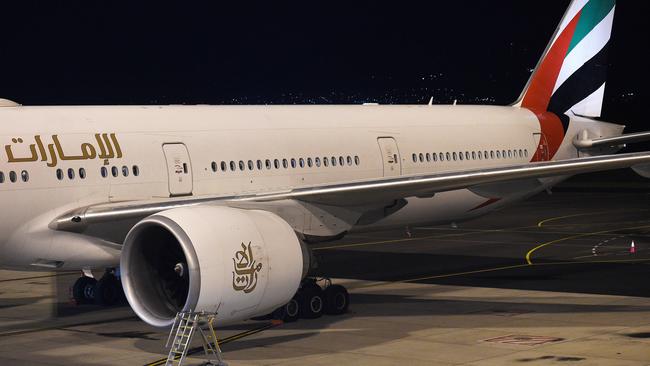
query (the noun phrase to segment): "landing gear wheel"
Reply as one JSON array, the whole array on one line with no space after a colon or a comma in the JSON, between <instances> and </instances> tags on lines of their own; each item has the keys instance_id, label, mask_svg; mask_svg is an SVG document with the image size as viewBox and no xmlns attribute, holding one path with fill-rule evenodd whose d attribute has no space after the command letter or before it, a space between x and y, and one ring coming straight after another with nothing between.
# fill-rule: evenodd
<instances>
[{"instance_id":1,"label":"landing gear wheel","mask_svg":"<svg viewBox=\"0 0 650 366\"><path fill-rule=\"evenodd\" d=\"M318 318L323 315L324 305L323 291L316 283L309 283L300 289L297 295L300 306L300 317L310 319Z\"/></svg>"},{"instance_id":2,"label":"landing gear wheel","mask_svg":"<svg viewBox=\"0 0 650 366\"><path fill-rule=\"evenodd\" d=\"M117 304L120 300L123 292L120 281L118 280L116 276L111 273L106 273L96 284L94 300L97 305L107 306L111 306Z\"/></svg>"},{"instance_id":3,"label":"landing gear wheel","mask_svg":"<svg viewBox=\"0 0 650 366\"><path fill-rule=\"evenodd\" d=\"M76 280L73 286L72 291L73 298L77 304L89 304L94 302L95 287L98 281L92 277L82 276Z\"/></svg>"},{"instance_id":4,"label":"landing gear wheel","mask_svg":"<svg viewBox=\"0 0 650 366\"><path fill-rule=\"evenodd\" d=\"M324 307L324 313L330 315L338 315L346 313L348 309L350 301L348 293L344 286L338 285L330 285L323 291L324 293L325 304Z\"/></svg>"},{"instance_id":5,"label":"landing gear wheel","mask_svg":"<svg viewBox=\"0 0 650 366\"><path fill-rule=\"evenodd\" d=\"M282 306L275 310L272 314L273 319L281 320L284 322L293 322L299 319L300 313L300 304L296 295L288 303Z\"/></svg>"}]
</instances>

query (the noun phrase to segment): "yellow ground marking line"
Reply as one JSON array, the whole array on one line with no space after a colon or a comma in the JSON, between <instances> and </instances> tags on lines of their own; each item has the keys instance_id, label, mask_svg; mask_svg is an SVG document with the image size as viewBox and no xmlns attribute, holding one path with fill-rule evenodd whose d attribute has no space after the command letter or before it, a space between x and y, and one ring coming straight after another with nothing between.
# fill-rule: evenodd
<instances>
[{"instance_id":1,"label":"yellow ground marking line","mask_svg":"<svg viewBox=\"0 0 650 366\"><path fill-rule=\"evenodd\" d=\"M312 248L313 251L354 247L396 243L413 241L427 239L431 239L462 236L488 232L496 232L503 231L509 229L495 229L493 230L487 230L467 231L460 233L454 233L438 235L432 235L428 236L394 239L380 241L348 244L337 245L322 247ZM518 229L530 227L528 225L527 227L515 228L513 229Z\"/></svg>"},{"instance_id":2,"label":"yellow ground marking line","mask_svg":"<svg viewBox=\"0 0 650 366\"><path fill-rule=\"evenodd\" d=\"M15 282L17 281L28 280L46 278L62 276L73 275L79 275L80 271L75 271L73 272L60 272L52 274L27 277L19 278L2 279L1 278L0 283L7 282Z\"/></svg>"},{"instance_id":3,"label":"yellow ground marking line","mask_svg":"<svg viewBox=\"0 0 650 366\"><path fill-rule=\"evenodd\" d=\"M552 244L564 241L581 237L596 235L600 235L617 231L628 230L632 230L644 228L650 228L650 225L646 225L642 226L630 227L624 228L620 228L601 231L591 233L587 233L579 234L558 239L546 242L539 245L528 251L525 257L526 261L528 265L532 265L531 257L534 252L542 248Z\"/></svg>"},{"instance_id":4,"label":"yellow ground marking line","mask_svg":"<svg viewBox=\"0 0 650 366\"><path fill-rule=\"evenodd\" d=\"M527 264L521 264L506 266L460 272L446 274L436 275L393 281L384 281L380 283L376 283L354 287L355 289L375 287L386 286L397 283L407 283L428 280L464 276L473 274L493 272L519 268L525 268L547 266L585 264L602 264L625 263L637 263L650 262L650 258L646 258L644 259L605 260L589 261L550 262Z\"/></svg>"},{"instance_id":5,"label":"yellow ground marking line","mask_svg":"<svg viewBox=\"0 0 650 366\"><path fill-rule=\"evenodd\" d=\"M583 235L581 236L591 235L595 236L604 234L560 231L544 231L520 230L523 229L531 229L536 226L522 226L522 227L495 229L457 229L465 231L461 233L453 233L438 235L433 235L418 237L394 239L379 241L336 245L312 248L314 251L366 246L397 243L429 239L434 239L452 237L456 237L486 233L497 233L501 232L506 233L519 233L538 234Z\"/></svg>"},{"instance_id":6,"label":"yellow ground marking line","mask_svg":"<svg viewBox=\"0 0 650 366\"><path fill-rule=\"evenodd\" d=\"M541 227L545 224L552 221L562 220L563 219L576 217L587 216L599 215L609 213L624 212L628 212L631 210L626 210L620 209L622 210L615 210L595 212L585 213L581 213L569 215L554 217L549 218L541 221L537 223L537 227ZM649 209L633 209L633 211L646 211Z\"/></svg>"},{"instance_id":7,"label":"yellow ground marking line","mask_svg":"<svg viewBox=\"0 0 650 366\"><path fill-rule=\"evenodd\" d=\"M263 326L239 333L222 339L218 339L217 342L219 345L226 344L245 337L248 336L259 333L265 330L278 326L282 324L282 322L273 322ZM167 358L162 358L153 362L145 364L144 366L158 366L163 365L167 362ZM197 353L204 348L200 346L188 350L187 356L190 356ZM176 360L180 359L180 356L176 356L175 359Z\"/></svg>"}]
</instances>

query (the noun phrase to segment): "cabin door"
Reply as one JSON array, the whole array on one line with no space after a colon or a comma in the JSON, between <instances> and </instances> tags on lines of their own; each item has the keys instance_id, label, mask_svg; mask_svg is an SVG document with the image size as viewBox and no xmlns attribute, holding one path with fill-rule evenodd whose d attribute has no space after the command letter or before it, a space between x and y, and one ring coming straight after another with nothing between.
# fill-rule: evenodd
<instances>
[{"instance_id":1,"label":"cabin door","mask_svg":"<svg viewBox=\"0 0 650 366\"><path fill-rule=\"evenodd\" d=\"M378 138L378 142L383 164L383 177L401 176L401 161L397 144L394 138L390 137L382 137Z\"/></svg>"},{"instance_id":2,"label":"cabin door","mask_svg":"<svg viewBox=\"0 0 650 366\"><path fill-rule=\"evenodd\" d=\"M534 161L547 161L550 159L549 152L549 148L547 140L543 133L534 133L534 141L539 141Z\"/></svg>"},{"instance_id":3,"label":"cabin door","mask_svg":"<svg viewBox=\"0 0 650 366\"><path fill-rule=\"evenodd\" d=\"M172 143L168 144L163 144L163 150L167 164L169 191L171 196L191 195L193 187L192 170L188 151L185 145L181 143Z\"/></svg>"}]
</instances>

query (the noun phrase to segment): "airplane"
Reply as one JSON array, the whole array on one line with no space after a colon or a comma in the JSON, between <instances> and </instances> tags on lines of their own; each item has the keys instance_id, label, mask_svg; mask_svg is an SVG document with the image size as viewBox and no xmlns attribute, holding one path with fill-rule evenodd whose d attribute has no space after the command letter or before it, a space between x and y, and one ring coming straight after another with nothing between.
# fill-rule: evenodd
<instances>
[{"instance_id":1,"label":"airplane","mask_svg":"<svg viewBox=\"0 0 650 366\"><path fill-rule=\"evenodd\" d=\"M624 134L624 125L600 121L605 85L605 53L609 45L615 9L615 0L573 0L518 100L509 106L456 105L193 106L23 106L8 100L0 100L1 142L4 147L0 161L0 267L20 270L83 271L72 290L78 303L113 304L122 290L134 311L144 322L157 327L171 326L178 311L215 312L218 325L230 324L269 313L286 321L346 312L350 298L344 286L317 282L313 276L316 259L309 247L313 243L339 239L347 233L417 225L446 224L478 217L541 192L576 174L631 167L643 176L650 177L650 152L614 154L626 144L650 140L650 132ZM106 271L100 280L93 278L91 270Z\"/></svg>"}]
</instances>

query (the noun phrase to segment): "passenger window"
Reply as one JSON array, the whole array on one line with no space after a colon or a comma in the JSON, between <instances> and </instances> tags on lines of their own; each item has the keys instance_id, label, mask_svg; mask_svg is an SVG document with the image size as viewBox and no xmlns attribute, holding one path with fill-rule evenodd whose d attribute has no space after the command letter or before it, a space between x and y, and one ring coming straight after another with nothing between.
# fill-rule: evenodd
<instances>
[{"instance_id":1,"label":"passenger window","mask_svg":"<svg viewBox=\"0 0 650 366\"><path fill-rule=\"evenodd\" d=\"M307 158L307 163L308 167L312 168L311 167L313 166L313 163L312 158Z\"/></svg>"},{"instance_id":2,"label":"passenger window","mask_svg":"<svg viewBox=\"0 0 650 366\"><path fill-rule=\"evenodd\" d=\"M292 158L291 161L291 166L292 168L296 168L296 162L295 158Z\"/></svg>"},{"instance_id":3,"label":"passenger window","mask_svg":"<svg viewBox=\"0 0 650 366\"><path fill-rule=\"evenodd\" d=\"M279 169L280 167L280 161L278 159L274 159L274 167L275 169Z\"/></svg>"},{"instance_id":4,"label":"passenger window","mask_svg":"<svg viewBox=\"0 0 650 366\"><path fill-rule=\"evenodd\" d=\"M414 153L412 155L413 162L416 163L417 161L417 155L418 154Z\"/></svg>"},{"instance_id":5,"label":"passenger window","mask_svg":"<svg viewBox=\"0 0 650 366\"><path fill-rule=\"evenodd\" d=\"M125 178L126 177L129 175L129 168L127 166L123 166L122 169L122 174Z\"/></svg>"},{"instance_id":6,"label":"passenger window","mask_svg":"<svg viewBox=\"0 0 650 366\"><path fill-rule=\"evenodd\" d=\"M352 160L351 156L347 156L346 159L348 166L352 166Z\"/></svg>"},{"instance_id":7,"label":"passenger window","mask_svg":"<svg viewBox=\"0 0 650 366\"><path fill-rule=\"evenodd\" d=\"M305 162L304 158L299 158L299 165L302 169L303 168L305 167Z\"/></svg>"},{"instance_id":8,"label":"passenger window","mask_svg":"<svg viewBox=\"0 0 650 366\"><path fill-rule=\"evenodd\" d=\"M424 162L424 157L423 153L420 153L419 156L419 160L420 162Z\"/></svg>"},{"instance_id":9,"label":"passenger window","mask_svg":"<svg viewBox=\"0 0 650 366\"><path fill-rule=\"evenodd\" d=\"M496 158L495 157L494 151L490 151L490 158L492 159Z\"/></svg>"},{"instance_id":10,"label":"passenger window","mask_svg":"<svg viewBox=\"0 0 650 366\"><path fill-rule=\"evenodd\" d=\"M83 168L79 168L79 175L80 179L85 179L86 177L86 172L84 168L82 167Z\"/></svg>"},{"instance_id":11,"label":"passenger window","mask_svg":"<svg viewBox=\"0 0 650 366\"><path fill-rule=\"evenodd\" d=\"M340 156L339 159L339 164L340 166L344 166L345 164L345 162L343 156Z\"/></svg>"},{"instance_id":12,"label":"passenger window","mask_svg":"<svg viewBox=\"0 0 650 366\"><path fill-rule=\"evenodd\" d=\"M329 165L329 159L326 157L324 157L323 160L323 165L326 167L330 166Z\"/></svg>"},{"instance_id":13,"label":"passenger window","mask_svg":"<svg viewBox=\"0 0 650 366\"><path fill-rule=\"evenodd\" d=\"M523 152L520 148L518 152L519 153L519 157L522 158L523 158Z\"/></svg>"},{"instance_id":14,"label":"passenger window","mask_svg":"<svg viewBox=\"0 0 650 366\"><path fill-rule=\"evenodd\" d=\"M227 171L227 165L225 161L221 161L220 166L221 164L221 170L223 171Z\"/></svg>"},{"instance_id":15,"label":"passenger window","mask_svg":"<svg viewBox=\"0 0 650 366\"><path fill-rule=\"evenodd\" d=\"M314 162L316 166L316 167L320 167L321 165L321 161L319 157L316 157L314 160Z\"/></svg>"},{"instance_id":16,"label":"passenger window","mask_svg":"<svg viewBox=\"0 0 650 366\"><path fill-rule=\"evenodd\" d=\"M482 153L480 150L478 153L478 159L481 160L482 160Z\"/></svg>"},{"instance_id":17,"label":"passenger window","mask_svg":"<svg viewBox=\"0 0 650 366\"><path fill-rule=\"evenodd\" d=\"M5 180L5 176L3 171L2 173L0 170L0 185L2 182L3 184Z\"/></svg>"},{"instance_id":18,"label":"passenger window","mask_svg":"<svg viewBox=\"0 0 650 366\"><path fill-rule=\"evenodd\" d=\"M465 153L465 156L466 160L470 160L470 154L467 150Z\"/></svg>"},{"instance_id":19,"label":"passenger window","mask_svg":"<svg viewBox=\"0 0 650 366\"><path fill-rule=\"evenodd\" d=\"M332 156L331 161L333 167L337 166L337 160L334 156L333 158Z\"/></svg>"},{"instance_id":20,"label":"passenger window","mask_svg":"<svg viewBox=\"0 0 650 366\"><path fill-rule=\"evenodd\" d=\"M512 150L508 150L508 157L511 158L512 158Z\"/></svg>"},{"instance_id":21,"label":"passenger window","mask_svg":"<svg viewBox=\"0 0 650 366\"><path fill-rule=\"evenodd\" d=\"M524 149L524 156L527 157L528 157L528 154L527 149Z\"/></svg>"},{"instance_id":22,"label":"passenger window","mask_svg":"<svg viewBox=\"0 0 650 366\"><path fill-rule=\"evenodd\" d=\"M211 164L211 168L213 172L217 172L217 163L213 161Z\"/></svg>"},{"instance_id":23,"label":"passenger window","mask_svg":"<svg viewBox=\"0 0 650 366\"><path fill-rule=\"evenodd\" d=\"M497 159L500 159L501 158L500 151L498 151L497 149L496 154Z\"/></svg>"},{"instance_id":24,"label":"passenger window","mask_svg":"<svg viewBox=\"0 0 650 366\"><path fill-rule=\"evenodd\" d=\"M287 159L283 159L282 162L283 168L287 169L288 167L288 161Z\"/></svg>"},{"instance_id":25,"label":"passenger window","mask_svg":"<svg viewBox=\"0 0 650 366\"><path fill-rule=\"evenodd\" d=\"M72 180L73 179L75 178L75 173L74 169L70 168L68 170L68 178ZM115 169L116 170L117 170L116 166Z\"/></svg>"},{"instance_id":26,"label":"passenger window","mask_svg":"<svg viewBox=\"0 0 650 366\"><path fill-rule=\"evenodd\" d=\"M432 158L433 162L436 162L437 160L437 155L436 153L432 153Z\"/></svg>"},{"instance_id":27,"label":"passenger window","mask_svg":"<svg viewBox=\"0 0 650 366\"><path fill-rule=\"evenodd\" d=\"M29 175L27 171L25 170L24 169L21 173L21 177L23 182L27 182L29 179Z\"/></svg>"},{"instance_id":28,"label":"passenger window","mask_svg":"<svg viewBox=\"0 0 650 366\"><path fill-rule=\"evenodd\" d=\"M461 160L465 159L463 157L463 152L459 152L459 160L463 161Z\"/></svg>"},{"instance_id":29,"label":"passenger window","mask_svg":"<svg viewBox=\"0 0 650 366\"><path fill-rule=\"evenodd\" d=\"M236 163L234 161L230 161L230 170L234 172L235 170L236 172Z\"/></svg>"},{"instance_id":30,"label":"passenger window","mask_svg":"<svg viewBox=\"0 0 650 366\"><path fill-rule=\"evenodd\" d=\"M505 160L506 157L506 150L502 150L502 155Z\"/></svg>"},{"instance_id":31,"label":"passenger window","mask_svg":"<svg viewBox=\"0 0 650 366\"><path fill-rule=\"evenodd\" d=\"M451 155L448 151L446 154L446 159L447 161L451 161Z\"/></svg>"},{"instance_id":32,"label":"passenger window","mask_svg":"<svg viewBox=\"0 0 650 366\"><path fill-rule=\"evenodd\" d=\"M13 183L17 181L17 175L15 171L10 171L9 176L10 181Z\"/></svg>"},{"instance_id":33,"label":"passenger window","mask_svg":"<svg viewBox=\"0 0 650 366\"><path fill-rule=\"evenodd\" d=\"M474 151L472 151L472 160L476 160L477 156L476 158L476 152Z\"/></svg>"},{"instance_id":34,"label":"passenger window","mask_svg":"<svg viewBox=\"0 0 650 366\"><path fill-rule=\"evenodd\" d=\"M254 170L255 166L254 162L252 160L248 160L247 164L250 171Z\"/></svg>"},{"instance_id":35,"label":"passenger window","mask_svg":"<svg viewBox=\"0 0 650 366\"><path fill-rule=\"evenodd\" d=\"M137 175L138 177L140 173L139 171L139 167L136 165L135 165L132 167L133 175L137 177Z\"/></svg>"},{"instance_id":36,"label":"passenger window","mask_svg":"<svg viewBox=\"0 0 650 366\"><path fill-rule=\"evenodd\" d=\"M355 165L359 166L357 165L360 165L360 160L359 156L356 156L354 157Z\"/></svg>"},{"instance_id":37,"label":"passenger window","mask_svg":"<svg viewBox=\"0 0 650 366\"><path fill-rule=\"evenodd\" d=\"M457 153L455 152L453 152L453 160L456 161L457 161Z\"/></svg>"},{"instance_id":38,"label":"passenger window","mask_svg":"<svg viewBox=\"0 0 650 366\"><path fill-rule=\"evenodd\" d=\"M104 178L106 178L108 176L108 172L106 167L101 167L100 172L101 176ZM58 170L57 172L57 177L58 175ZM58 178L61 179L63 178Z\"/></svg>"},{"instance_id":39,"label":"passenger window","mask_svg":"<svg viewBox=\"0 0 650 366\"><path fill-rule=\"evenodd\" d=\"M431 155L430 153L426 153L426 161L429 162L431 161Z\"/></svg>"}]
</instances>

